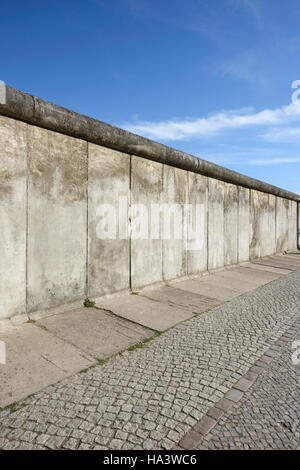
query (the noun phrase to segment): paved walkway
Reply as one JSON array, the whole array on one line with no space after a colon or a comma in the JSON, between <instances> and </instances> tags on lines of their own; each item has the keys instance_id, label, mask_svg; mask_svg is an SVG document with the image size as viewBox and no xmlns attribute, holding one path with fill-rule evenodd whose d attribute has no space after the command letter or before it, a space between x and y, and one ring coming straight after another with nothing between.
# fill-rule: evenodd
<instances>
[{"instance_id":1,"label":"paved walkway","mask_svg":"<svg viewBox=\"0 0 300 470\"><path fill-rule=\"evenodd\" d=\"M218 423L204 439L197 449L231 449L235 450L244 449L265 449L269 450L280 449L295 449L300 450L300 415L299 411L300 397L300 365L293 365L291 358L292 351L291 347L292 341L300 339L300 323L287 335L288 341L278 340L278 350L271 362L245 394L241 401L234 405L232 409L223 415Z\"/></svg>"},{"instance_id":2,"label":"paved walkway","mask_svg":"<svg viewBox=\"0 0 300 470\"><path fill-rule=\"evenodd\" d=\"M51 449L173 449L224 396L230 399L233 387L277 340L294 324L299 313L300 297L300 270L295 272L231 300L202 314L197 315L147 343L86 371L75 375L49 387L20 403L0 412L0 448ZM272 427L279 420L279 425L293 429L297 425L295 404L298 392L294 369L288 368L285 374L283 364L277 377L279 390L278 395L293 394L295 399L290 406L282 406L280 401L276 408L266 404L258 394L254 395L257 402L249 405L246 394L239 408L241 414L252 423L256 420L243 406L249 406L254 414L261 413L269 417L268 426ZM231 445L236 435L227 436L229 444L219 429L221 421L202 444L207 447ZM261 439L261 428L252 424L252 429L246 437L255 442ZM231 417L235 432L239 434L238 421L234 411ZM274 438L271 445L286 446L286 440ZM276 400L276 394L270 397L270 401ZM261 388L259 382L251 387ZM286 345L286 358L290 346ZM264 426L266 422L261 421L259 426Z\"/></svg>"}]
</instances>

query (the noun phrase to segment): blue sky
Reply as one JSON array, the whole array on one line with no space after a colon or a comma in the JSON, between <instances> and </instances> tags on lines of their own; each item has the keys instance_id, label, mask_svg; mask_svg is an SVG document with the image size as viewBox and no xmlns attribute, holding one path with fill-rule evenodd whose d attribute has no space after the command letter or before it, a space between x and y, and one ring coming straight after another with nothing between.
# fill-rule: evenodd
<instances>
[{"instance_id":1,"label":"blue sky","mask_svg":"<svg viewBox=\"0 0 300 470\"><path fill-rule=\"evenodd\" d=\"M79 112L127 129L235 170L296 192L300 194L300 106L291 104L292 82L300 79L300 0L88 0L12 1L1 3L0 48L1 52L0 79L11 86Z\"/></svg>"}]
</instances>

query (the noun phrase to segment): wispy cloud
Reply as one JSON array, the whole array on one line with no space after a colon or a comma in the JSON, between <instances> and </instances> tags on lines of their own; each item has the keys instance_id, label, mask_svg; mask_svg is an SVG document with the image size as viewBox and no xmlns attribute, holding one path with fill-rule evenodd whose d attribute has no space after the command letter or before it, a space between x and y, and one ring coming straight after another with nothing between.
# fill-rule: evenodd
<instances>
[{"instance_id":1,"label":"wispy cloud","mask_svg":"<svg viewBox=\"0 0 300 470\"><path fill-rule=\"evenodd\" d=\"M230 166L234 165L243 166L271 166L287 164L300 163L300 152L296 151L288 151L284 148L260 147L256 146L254 142L241 147L226 145L224 150L220 149L216 152L206 152L205 155L200 155L205 159L221 165Z\"/></svg>"},{"instance_id":2,"label":"wispy cloud","mask_svg":"<svg viewBox=\"0 0 300 470\"><path fill-rule=\"evenodd\" d=\"M240 6L248 10L253 16L257 24L261 25L262 23L262 15L260 6L258 2L254 0L231 0L231 2L237 6Z\"/></svg>"},{"instance_id":3,"label":"wispy cloud","mask_svg":"<svg viewBox=\"0 0 300 470\"><path fill-rule=\"evenodd\" d=\"M291 104L281 108L275 109L268 109L257 112L230 111L225 111L213 114L207 117L191 119L173 119L159 122L139 121L135 123L124 123L120 126L130 131L153 139L167 141L178 141L189 140L201 137L208 137L213 136L223 131L250 127L273 126L285 125L289 122L300 120L300 104Z\"/></svg>"},{"instance_id":4,"label":"wispy cloud","mask_svg":"<svg viewBox=\"0 0 300 470\"><path fill-rule=\"evenodd\" d=\"M259 159L248 160L246 163L247 165L260 166L278 165L282 164L295 163L299 163L300 161L300 157L298 158L291 158L287 157L285 158L284 157L280 158Z\"/></svg>"},{"instance_id":5,"label":"wispy cloud","mask_svg":"<svg viewBox=\"0 0 300 470\"><path fill-rule=\"evenodd\" d=\"M243 54L224 62L217 66L218 69L224 77L228 76L238 80L243 80L254 83L257 85L265 86L269 85L269 81L266 76L259 60L257 53L246 52L248 53Z\"/></svg>"},{"instance_id":6,"label":"wispy cloud","mask_svg":"<svg viewBox=\"0 0 300 470\"><path fill-rule=\"evenodd\" d=\"M272 128L267 132L261 135L261 137L270 142L276 143L295 142L300 142L300 128L298 127L284 127L282 128Z\"/></svg>"},{"instance_id":7,"label":"wispy cloud","mask_svg":"<svg viewBox=\"0 0 300 470\"><path fill-rule=\"evenodd\" d=\"M210 41L222 45L233 33L232 29L224 20L226 14L231 13L233 5L239 10L241 6L245 11L251 11L257 25L261 22L260 10L253 0L223 0L221 3L220 0L190 0L186 3L179 0L173 1L171 9L167 2L162 2L159 0L122 0L125 5L132 16L141 20L145 19L166 25L182 31L198 33ZM238 23L236 27L243 28L242 24ZM246 13L243 20L248 19Z\"/></svg>"}]
</instances>

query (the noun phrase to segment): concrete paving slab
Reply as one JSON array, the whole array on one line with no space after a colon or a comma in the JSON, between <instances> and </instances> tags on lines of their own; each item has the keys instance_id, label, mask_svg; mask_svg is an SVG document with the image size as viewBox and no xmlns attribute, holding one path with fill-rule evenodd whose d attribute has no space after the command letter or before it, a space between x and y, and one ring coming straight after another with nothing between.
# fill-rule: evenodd
<instances>
[{"instance_id":1,"label":"concrete paving slab","mask_svg":"<svg viewBox=\"0 0 300 470\"><path fill-rule=\"evenodd\" d=\"M245 267L239 267L237 268L231 269L228 271L230 276L235 277L239 277L243 280L247 281L254 288L255 288L270 282L273 280L280 278L282 274L277 273L258 269Z\"/></svg>"},{"instance_id":2,"label":"concrete paving slab","mask_svg":"<svg viewBox=\"0 0 300 470\"><path fill-rule=\"evenodd\" d=\"M98 307L110 310L111 311L119 316L135 322L146 327L159 331L163 331L191 317L192 313L186 310L160 302L138 295L127 295L118 297L101 301L101 299L97 305Z\"/></svg>"},{"instance_id":3,"label":"concrete paving slab","mask_svg":"<svg viewBox=\"0 0 300 470\"><path fill-rule=\"evenodd\" d=\"M280 257L270 257L266 258L253 261L253 264L258 265L256 264L262 265L276 267L285 269L291 271L295 271L298 269L300 269L300 265L296 266L298 265L293 264L288 261L284 261L280 259L278 258Z\"/></svg>"},{"instance_id":4,"label":"concrete paving slab","mask_svg":"<svg viewBox=\"0 0 300 470\"><path fill-rule=\"evenodd\" d=\"M177 288L169 286L166 286L161 288L144 292L142 294L143 296L151 299L169 304L171 306L176 306L185 310L195 313L200 313L216 306L220 304L220 301L214 298L208 297L203 295L197 294L180 289L182 288Z\"/></svg>"},{"instance_id":5,"label":"concrete paving slab","mask_svg":"<svg viewBox=\"0 0 300 470\"><path fill-rule=\"evenodd\" d=\"M214 298L223 302L227 301L241 294L236 290L230 289L219 285L216 289L216 283L212 283L208 281L204 282L204 278L200 280L198 279L194 279L183 281L177 284L179 288L180 285L180 289L190 292Z\"/></svg>"},{"instance_id":6,"label":"concrete paving slab","mask_svg":"<svg viewBox=\"0 0 300 470\"><path fill-rule=\"evenodd\" d=\"M294 266L299 266L299 270L300 268L300 257L297 255L285 255L283 258L284 261L288 263L290 263Z\"/></svg>"},{"instance_id":7,"label":"concrete paving slab","mask_svg":"<svg viewBox=\"0 0 300 470\"><path fill-rule=\"evenodd\" d=\"M285 255L284 256L285 258L290 259L297 261L300 261L300 250L297 254L296 252L294 253L288 253Z\"/></svg>"},{"instance_id":8,"label":"concrete paving slab","mask_svg":"<svg viewBox=\"0 0 300 470\"><path fill-rule=\"evenodd\" d=\"M143 327L114 316L100 309L83 307L79 309L73 310L66 312L62 315L57 315L46 318L37 322L57 337L64 341L74 345L86 353L98 359L104 359L133 345L140 342L144 339L153 335L153 332Z\"/></svg>"},{"instance_id":9,"label":"concrete paving slab","mask_svg":"<svg viewBox=\"0 0 300 470\"><path fill-rule=\"evenodd\" d=\"M231 281L236 283L236 285L241 287L245 289L244 291L246 292L266 283L265 279L261 280L255 279L255 275L251 274L247 276L244 273L240 272L236 272L230 269L230 270L223 272L217 273L216 276L218 279L221 278L228 280L230 279Z\"/></svg>"},{"instance_id":10,"label":"concrete paving slab","mask_svg":"<svg viewBox=\"0 0 300 470\"><path fill-rule=\"evenodd\" d=\"M290 263L293 265L300 266L300 258L296 255L290 255L286 254L288 255L279 256L275 257L279 260L283 262Z\"/></svg>"},{"instance_id":11,"label":"concrete paving slab","mask_svg":"<svg viewBox=\"0 0 300 470\"><path fill-rule=\"evenodd\" d=\"M48 385L55 383L95 363L94 359L88 355L82 352L75 346L68 344L39 327L34 324L27 323L20 325L1 328L0 333L0 339L6 343L6 364L0 365L0 407L6 406L14 402L21 400L31 394L40 390Z\"/></svg>"},{"instance_id":12,"label":"concrete paving slab","mask_svg":"<svg viewBox=\"0 0 300 470\"><path fill-rule=\"evenodd\" d=\"M279 276L288 274L292 271L285 269L272 266L263 265L257 264L249 263L242 266L249 269L258 270L264 272L268 272L276 274Z\"/></svg>"},{"instance_id":13,"label":"concrete paving slab","mask_svg":"<svg viewBox=\"0 0 300 470\"><path fill-rule=\"evenodd\" d=\"M271 256L268 258L274 258L285 261L286 260L287 262L290 258L293 259L296 263L300 263L300 261L299 257L296 256L298 255L284 254L279 254Z\"/></svg>"},{"instance_id":14,"label":"concrete paving slab","mask_svg":"<svg viewBox=\"0 0 300 470\"><path fill-rule=\"evenodd\" d=\"M240 293L244 293L249 291L249 290L253 289L253 285L249 285L250 282L244 281L240 278L230 276L229 271L222 271L218 273L215 273L207 278L209 279L208 283L212 286L214 285L216 288L223 287L237 291Z\"/></svg>"}]
</instances>

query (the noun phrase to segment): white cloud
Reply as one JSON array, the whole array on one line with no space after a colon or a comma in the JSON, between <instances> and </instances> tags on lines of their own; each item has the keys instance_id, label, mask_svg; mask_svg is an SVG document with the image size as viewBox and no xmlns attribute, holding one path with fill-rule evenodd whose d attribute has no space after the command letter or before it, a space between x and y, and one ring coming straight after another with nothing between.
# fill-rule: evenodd
<instances>
[{"instance_id":1,"label":"white cloud","mask_svg":"<svg viewBox=\"0 0 300 470\"><path fill-rule=\"evenodd\" d=\"M270 142L277 143L299 142L300 140L300 128L294 127L284 127L282 128L272 128L267 132L261 135L264 139Z\"/></svg>"},{"instance_id":2,"label":"white cloud","mask_svg":"<svg viewBox=\"0 0 300 470\"><path fill-rule=\"evenodd\" d=\"M261 86L265 87L269 85L269 81L266 77L261 65L261 61L259 58L257 53L252 53L248 52L238 56L220 64L217 67L221 74L226 77L228 76L239 80L243 80L257 84Z\"/></svg>"},{"instance_id":3,"label":"white cloud","mask_svg":"<svg viewBox=\"0 0 300 470\"><path fill-rule=\"evenodd\" d=\"M218 164L228 166L234 165L253 166L264 166L300 163L300 152L296 150L288 153L285 148L277 147L273 148L267 147L259 147L252 144L240 147L227 144L224 149L225 150L219 149L218 151L210 152L205 152L205 155L201 155L201 157Z\"/></svg>"},{"instance_id":4,"label":"white cloud","mask_svg":"<svg viewBox=\"0 0 300 470\"><path fill-rule=\"evenodd\" d=\"M245 8L249 10L254 17L256 21L260 26L262 22L262 19L261 10L257 1L253 0L232 0L232 3L236 5L236 6L240 6Z\"/></svg>"},{"instance_id":5,"label":"white cloud","mask_svg":"<svg viewBox=\"0 0 300 470\"><path fill-rule=\"evenodd\" d=\"M250 111L246 112L242 110L236 111L226 111L213 114L207 117L191 119L187 118L182 120L178 119L173 119L159 122L139 121L133 124L126 122L120 126L134 133L141 134L152 139L167 141L177 141L190 140L199 137L206 137L213 136L223 131L259 126L274 126L285 125L289 122L300 120L300 104L291 104L275 110L268 109L257 112Z\"/></svg>"},{"instance_id":6,"label":"white cloud","mask_svg":"<svg viewBox=\"0 0 300 470\"><path fill-rule=\"evenodd\" d=\"M250 160L246 162L247 165L260 166L277 165L282 164L295 163L299 163L300 161L300 157L298 158L293 158L286 157L288 158L281 157L283 158L278 158L260 159L256 159Z\"/></svg>"}]
</instances>

